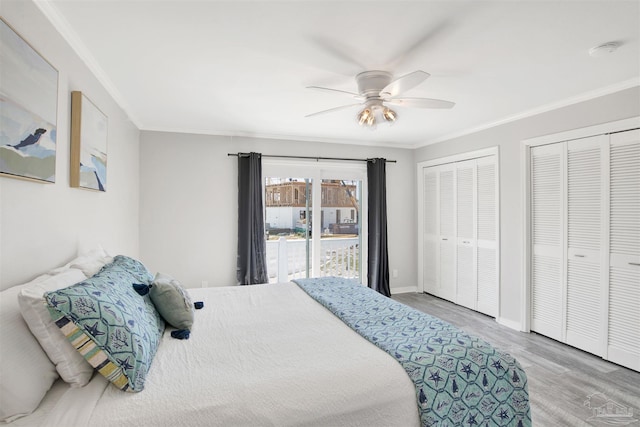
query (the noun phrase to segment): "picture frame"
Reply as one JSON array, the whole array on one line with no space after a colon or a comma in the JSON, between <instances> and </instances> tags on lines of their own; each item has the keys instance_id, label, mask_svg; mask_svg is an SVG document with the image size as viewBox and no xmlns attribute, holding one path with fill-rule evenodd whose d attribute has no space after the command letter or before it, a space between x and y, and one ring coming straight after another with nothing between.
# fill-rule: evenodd
<instances>
[{"instance_id":1,"label":"picture frame","mask_svg":"<svg viewBox=\"0 0 640 427\"><path fill-rule=\"evenodd\" d=\"M73 187L106 192L107 186L107 152L108 130L108 117L80 91L71 91L71 128L70 185Z\"/></svg>"},{"instance_id":2,"label":"picture frame","mask_svg":"<svg viewBox=\"0 0 640 427\"><path fill-rule=\"evenodd\" d=\"M46 183L55 183L56 174L57 130L58 71L44 58L4 20L0 16L0 93L0 176Z\"/></svg>"}]
</instances>

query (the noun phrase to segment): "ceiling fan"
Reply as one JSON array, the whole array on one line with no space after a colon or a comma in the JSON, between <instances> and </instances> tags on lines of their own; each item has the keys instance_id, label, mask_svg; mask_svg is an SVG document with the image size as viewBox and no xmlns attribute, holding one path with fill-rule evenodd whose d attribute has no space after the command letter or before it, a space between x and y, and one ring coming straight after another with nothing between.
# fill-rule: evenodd
<instances>
[{"instance_id":1,"label":"ceiling fan","mask_svg":"<svg viewBox=\"0 0 640 427\"><path fill-rule=\"evenodd\" d=\"M430 76L427 72L418 70L393 80L393 75L385 71L373 70L359 73L355 78L358 88L358 93L316 86L310 86L306 88L322 91L347 95L360 102L341 106L313 113L305 117L310 117L349 108L358 105L364 105L363 109L356 116L359 124L373 129L381 116L388 124L396 121L399 115L387 105L417 108L448 109L454 106L454 102L436 99L424 98L400 97L400 95L420 84Z\"/></svg>"}]
</instances>

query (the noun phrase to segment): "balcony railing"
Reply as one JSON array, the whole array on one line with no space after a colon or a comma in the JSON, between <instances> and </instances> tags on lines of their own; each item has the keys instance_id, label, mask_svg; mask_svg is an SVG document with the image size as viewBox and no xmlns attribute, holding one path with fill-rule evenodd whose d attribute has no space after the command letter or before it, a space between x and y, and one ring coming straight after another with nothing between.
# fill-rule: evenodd
<instances>
[{"instance_id":1,"label":"balcony railing","mask_svg":"<svg viewBox=\"0 0 640 427\"><path fill-rule=\"evenodd\" d=\"M288 240L283 236L278 240L267 240L266 245L268 274L270 283L285 282L298 278L305 278L307 265L306 256L306 241L302 239ZM320 264L320 274L315 274L316 277L335 276L350 278L360 278L360 248L358 236L350 238L337 238L321 239L321 250L322 256ZM313 239L309 239L309 247L311 247Z\"/></svg>"}]
</instances>

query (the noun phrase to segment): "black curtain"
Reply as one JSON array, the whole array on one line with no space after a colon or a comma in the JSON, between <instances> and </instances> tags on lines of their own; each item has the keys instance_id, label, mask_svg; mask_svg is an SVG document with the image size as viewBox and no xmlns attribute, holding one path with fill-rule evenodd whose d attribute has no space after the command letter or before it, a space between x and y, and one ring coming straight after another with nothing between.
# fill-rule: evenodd
<instances>
[{"instance_id":1,"label":"black curtain","mask_svg":"<svg viewBox=\"0 0 640 427\"><path fill-rule=\"evenodd\" d=\"M368 195L368 286L385 296L390 297L388 252L387 229L386 184L386 159L382 158L368 159L367 165Z\"/></svg>"},{"instance_id":2,"label":"black curtain","mask_svg":"<svg viewBox=\"0 0 640 427\"><path fill-rule=\"evenodd\" d=\"M268 278L266 266L266 250L263 209L261 153L238 153L238 235L237 258L237 280L239 285L246 285L268 283Z\"/></svg>"}]
</instances>

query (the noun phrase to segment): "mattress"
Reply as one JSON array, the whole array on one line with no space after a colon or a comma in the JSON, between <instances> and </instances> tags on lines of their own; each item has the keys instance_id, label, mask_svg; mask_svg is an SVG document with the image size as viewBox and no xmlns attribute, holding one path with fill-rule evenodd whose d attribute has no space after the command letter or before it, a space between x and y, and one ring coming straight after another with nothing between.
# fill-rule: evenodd
<instances>
[{"instance_id":1,"label":"mattress","mask_svg":"<svg viewBox=\"0 0 640 427\"><path fill-rule=\"evenodd\" d=\"M42 423L42 412L35 418L27 417L21 425L70 426L105 426L122 425L153 426L169 425L210 426L329 426L420 426L414 387L408 375L397 361L352 330L293 283L255 286L189 289L193 301L204 301L204 308L197 311L189 340L178 340L170 337L170 328L165 332L148 375L145 390L139 393L124 393L96 374L89 385L80 389L67 389L63 394L57 387L55 402Z\"/></svg>"}]
</instances>

